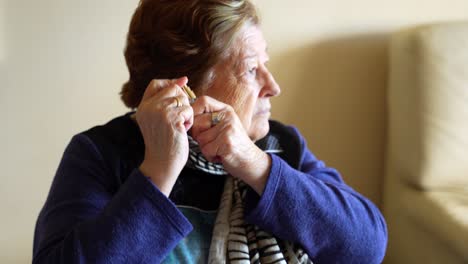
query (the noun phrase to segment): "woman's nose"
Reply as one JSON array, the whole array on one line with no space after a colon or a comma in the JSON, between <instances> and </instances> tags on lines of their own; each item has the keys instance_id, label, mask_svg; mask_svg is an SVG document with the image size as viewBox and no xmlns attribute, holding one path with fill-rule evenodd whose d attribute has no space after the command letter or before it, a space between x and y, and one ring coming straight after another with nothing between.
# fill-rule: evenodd
<instances>
[{"instance_id":1,"label":"woman's nose","mask_svg":"<svg viewBox=\"0 0 468 264\"><path fill-rule=\"evenodd\" d=\"M265 68L264 79L261 96L264 97L272 97L277 96L279 95L281 91L280 87L275 80L272 74Z\"/></svg>"}]
</instances>

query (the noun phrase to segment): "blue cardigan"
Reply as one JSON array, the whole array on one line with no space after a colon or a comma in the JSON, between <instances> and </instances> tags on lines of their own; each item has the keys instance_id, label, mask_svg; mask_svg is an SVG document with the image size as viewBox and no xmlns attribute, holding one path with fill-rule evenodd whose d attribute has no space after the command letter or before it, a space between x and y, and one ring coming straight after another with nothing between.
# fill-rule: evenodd
<instances>
[{"instance_id":1,"label":"blue cardigan","mask_svg":"<svg viewBox=\"0 0 468 264\"><path fill-rule=\"evenodd\" d=\"M66 149L52 184L49 195L37 221L34 240L33 263L160 263L192 229L192 225L176 206L182 204L213 211L218 207L224 179L218 176L214 177L184 168L169 198L162 194L137 168L143 158L144 148L143 139L136 125L127 114L106 123L74 136ZM303 138L295 128L270 121L270 132L279 138L283 153L271 154L272 166L266 187L262 196L258 196L253 190L249 190L246 205L246 220L282 239L300 244L315 263L381 263L385 253L387 241L387 231L384 218L374 204L345 184L337 171L326 166L309 151Z\"/></svg>"}]
</instances>

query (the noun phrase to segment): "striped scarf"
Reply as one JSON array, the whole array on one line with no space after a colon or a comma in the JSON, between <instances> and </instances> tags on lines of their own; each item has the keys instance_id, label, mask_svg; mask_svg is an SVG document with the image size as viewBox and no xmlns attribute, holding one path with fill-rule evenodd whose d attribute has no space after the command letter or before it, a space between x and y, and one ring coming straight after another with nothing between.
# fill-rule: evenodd
<instances>
[{"instance_id":1,"label":"striped scarf","mask_svg":"<svg viewBox=\"0 0 468 264\"><path fill-rule=\"evenodd\" d=\"M312 262L302 248L289 242L279 240L267 232L262 230L257 226L246 223L244 219L244 202L248 186L240 180L229 176L221 164L208 162L202 155L197 142L189 136L190 153L189 154L188 166L211 174L222 175L228 175L225 184L213 232L208 261L209 264L230 263L240 264L255 263L259 264L270 263L312 263ZM267 153L278 153L282 152L277 138L273 136L268 136L259 146Z\"/></svg>"}]
</instances>

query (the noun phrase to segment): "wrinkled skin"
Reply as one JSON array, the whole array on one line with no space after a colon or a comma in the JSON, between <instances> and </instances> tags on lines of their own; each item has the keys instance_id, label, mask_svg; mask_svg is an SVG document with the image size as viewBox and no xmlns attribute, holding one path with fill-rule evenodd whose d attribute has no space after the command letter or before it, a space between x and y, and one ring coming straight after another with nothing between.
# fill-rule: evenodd
<instances>
[{"instance_id":1,"label":"wrinkled skin","mask_svg":"<svg viewBox=\"0 0 468 264\"><path fill-rule=\"evenodd\" d=\"M253 143L264 136L269 132L268 120L270 116L270 98L279 94L281 90L266 67L268 59L265 40L261 31L257 26L246 25L239 36L235 41L229 56L214 67L215 78L210 87L203 89L195 103L190 106L187 97L180 94L180 87L188 81L184 78L172 81L153 80L153 86L158 86L158 92L150 92L146 91L144 99L137 112L137 122L142 130L145 141L145 158L140 168L165 194L169 194L188 157L188 147L185 131L191 128L190 132L194 138L200 145L203 154L208 160L222 162L226 170L233 176L241 179L248 184L259 194L263 192L271 165L271 158ZM213 126L211 122L211 112L223 112L223 117L220 123ZM174 108L169 101L175 102L173 96L180 96L184 100L183 107ZM164 130L156 134L162 139L155 139L155 130Z\"/></svg>"}]
</instances>

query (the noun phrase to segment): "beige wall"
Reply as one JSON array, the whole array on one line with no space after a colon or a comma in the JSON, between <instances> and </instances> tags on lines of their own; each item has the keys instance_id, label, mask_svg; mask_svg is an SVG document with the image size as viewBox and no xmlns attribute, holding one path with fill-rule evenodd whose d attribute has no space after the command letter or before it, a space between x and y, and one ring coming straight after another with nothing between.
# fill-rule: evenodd
<instances>
[{"instance_id":1,"label":"beige wall","mask_svg":"<svg viewBox=\"0 0 468 264\"><path fill-rule=\"evenodd\" d=\"M0 231L0 263L31 263L31 250L34 222L47 194L53 176L64 148L72 135L124 112L117 94L127 75L122 54L124 39L130 17L137 1L93 0L42 0L2 0L0 5L0 108L6 117L0 130L2 179L0 187L1 224ZM389 33L401 27L421 23L466 18L467 0L402 0L384 1L358 0L354 1L334 0L325 1L305 0L291 0L287 1L257 0L264 22L264 31L269 44L271 59L270 67L283 89L281 97L274 100L273 117L300 128L314 153L330 165L339 169L349 184L379 204L383 170L385 130L385 94L387 63L387 40Z\"/></svg>"}]
</instances>

